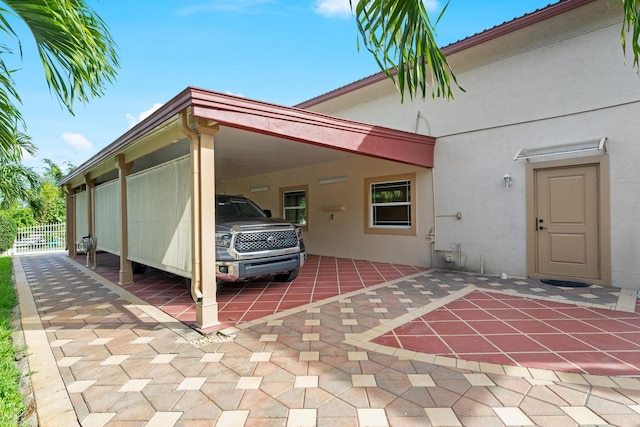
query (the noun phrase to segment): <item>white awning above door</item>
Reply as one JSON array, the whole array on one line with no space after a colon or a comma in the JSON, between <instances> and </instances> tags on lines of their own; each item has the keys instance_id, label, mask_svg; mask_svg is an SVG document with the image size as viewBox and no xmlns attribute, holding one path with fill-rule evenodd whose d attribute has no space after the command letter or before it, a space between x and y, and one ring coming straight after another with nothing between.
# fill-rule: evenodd
<instances>
[{"instance_id":1,"label":"white awning above door","mask_svg":"<svg viewBox=\"0 0 640 427\"><path fill-rule=\"evenodd\" d=\"M592 151L601 151L606 152L606 143L607 137L603 137L596 139L592 139L585 141L563 144L543 147L529 148L523 148L516 153L513 160L516 161L522 159L528 160L534 158L574 154Z\"/></svg>"}]
</instances>

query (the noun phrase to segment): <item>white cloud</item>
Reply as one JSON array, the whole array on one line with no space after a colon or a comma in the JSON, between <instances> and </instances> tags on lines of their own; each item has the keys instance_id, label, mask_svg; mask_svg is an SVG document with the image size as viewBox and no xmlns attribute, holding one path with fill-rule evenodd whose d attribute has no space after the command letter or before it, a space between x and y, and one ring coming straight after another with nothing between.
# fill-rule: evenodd
<instances>
[{"instance_id":1,"label":"white cloud","mask_svg":"<svg viewBox=\"0 0 640 427\"><path fill-rule=\"evenodd\" d=\"M137 116L130 113L126 113L126 118L129 124L129 128L131 128L149 116L164 104L158 103L154 103L150 109L140 112Z\"/></svg>"},{"instance_id":2,"label":"white cloud","mask_svg":"<svg viewBox=\"0 0 640 427\"><path fill-rule=\"evenodd\" d=\"M315 12L322 16L327 17L346 17L351 16L352 13L350 5L349 0L316 0ZM354 6L356 2L358 1L354 1Z\"/></svg>"},{"instance_id":3,"label":"white cloud","mask_svg":"<svg viewBox=\"0 0 640 427\"><path fill-rule=\"evenodd\" d=\"M322 16L330 18L333 17L347 17L352 15L352 11L350 5L349 0L316 0L315 12ZM427 12L434 12L440 9L440 5L438 0L423 0L424 5ZM354 8L358 1L358 0L354 0L353 2Z\"/></svg>"},{"instance_id":4,"label":"white cloud","mask_svg":"<svg viewBox=\"0 0 640 427\"><path fill-rule=\"evenodd\" d=\"M66 132L62 134L62 139L69 145L75 149L83 151L89 151L93 149L93 145L84 135L75 133Z\"/></svg>"},{"instance_id":5,"label":"white cloud","mask_svg":"<svg viewBox=\"0 0 640 427\"><path fill-rule=\"evenodd\" d=\"M244 98L245 96L243 94L237 93L232 92L232 91L227 90L226 89L225 94L235 96Z\"/></svg>"},{"instance_id":6,"label":"white cloud","mask_svg":"<svg viewBox=\"0 0 640 427\"><path fill-rule=\"evenodd\" d=\"M440 6L439 2L436 0L423 0L424 5L427 12L433 12L439 10Z\"/></svg>"}]
</instances>

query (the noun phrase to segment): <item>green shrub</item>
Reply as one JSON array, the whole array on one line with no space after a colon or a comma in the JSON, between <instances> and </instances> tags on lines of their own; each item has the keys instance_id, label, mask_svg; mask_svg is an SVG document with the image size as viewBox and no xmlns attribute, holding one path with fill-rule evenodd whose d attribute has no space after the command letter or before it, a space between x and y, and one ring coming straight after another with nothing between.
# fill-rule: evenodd
<instances>
[{"instance_id":1,"label":"green shrub","mask_svg":"<svg viewBox=\"0 0 640 427\"><path fill-rule=\"evenodd\" d=\"M17 226L13 219L8 215L4 213L0 213L0 252L3 252L7 250L12 247L17 233Z\"/></svg>"},{"instance_id":2,"label":"green shrub","mask_svg":"<svg viewBox=\"0 0 640 427\"><path fill-rule=\"evenodd\" d=\"M11 257L0 257L0 426L18 426L20 417L25 407L19 385L20 373L15 364L15 348L12 338L11 313L13 308L17 303L11 275Z\"/></svg>"}]
</instances>

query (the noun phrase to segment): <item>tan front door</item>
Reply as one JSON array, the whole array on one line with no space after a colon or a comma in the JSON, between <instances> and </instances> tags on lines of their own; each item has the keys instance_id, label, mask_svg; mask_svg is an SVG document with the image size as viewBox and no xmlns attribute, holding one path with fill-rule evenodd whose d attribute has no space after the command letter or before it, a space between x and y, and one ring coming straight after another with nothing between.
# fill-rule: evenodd
<instances>
[{"instance_id":1,"label":"tan front door","mask_svg":"<svg viewBox=\"0 0 640 427\"><path fill-rule=\"evenodd\" d=\"M600 274L598 194L598 165L578 166L535 170L535 223L536 273L542 276L582 279L600 279Z\"/></svg>"}]
</instances>

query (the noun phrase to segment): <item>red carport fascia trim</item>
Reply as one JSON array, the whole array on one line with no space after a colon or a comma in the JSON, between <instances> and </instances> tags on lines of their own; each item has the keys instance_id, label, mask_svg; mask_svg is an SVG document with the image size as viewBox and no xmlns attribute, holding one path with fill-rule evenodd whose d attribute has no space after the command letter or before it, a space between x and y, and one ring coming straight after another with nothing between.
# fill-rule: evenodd
<instances>
[{"instance_id":1,"label":"red carport fascia trim","mask_svg":"<svg viewBox=\"0 0 640 427\"><path fill-rule=\"evenodd\" d=\"M301 142L424 167L433 167L435 138L336 118L304 110L256 101L206 90L189 87L181 92L140 123L135 126L99 152L61 180L62 185L87 172L125 150L127 146L191 106L193 116L210 120L226 126L289 139Z\"/></svg>"},{"instance_id":2,"label":"red carport fascia trim","mask_svg":"<svg viewBox=\"0 0 640 427\"><path fill-rule=\"evenodd\" d=\"M123 134L70 173L61 180L60 185L64 184L71 181L76 177L84 174L88 172L105 161L113 158L124 150L129 145L169 120L191 105L191 97L189 91L189 87L181 92L154 112L148 117Z\"/></svg>"},{"instance_id":3,"label":"red carport fascia trim","mask_svg":"<svg viewBox=\"0 0 640 427\"><path fill-rule=\"evenodd\" d=\"M430 168L434 166L434 152L435 138L428 136L346 120L304 110L271 104L194 88L188 88L191 92L193 116L213 121L225 126L297 141L327 148L336 149L379 158Z\"/></svg>"}]
</instances>

